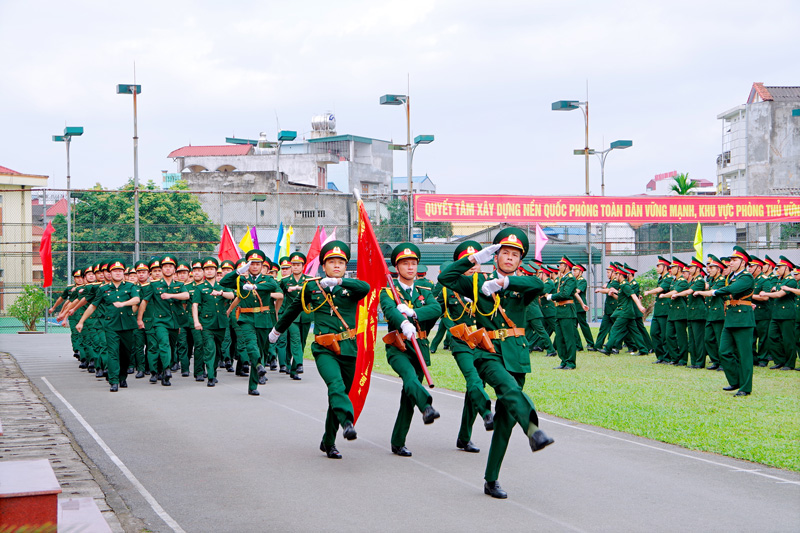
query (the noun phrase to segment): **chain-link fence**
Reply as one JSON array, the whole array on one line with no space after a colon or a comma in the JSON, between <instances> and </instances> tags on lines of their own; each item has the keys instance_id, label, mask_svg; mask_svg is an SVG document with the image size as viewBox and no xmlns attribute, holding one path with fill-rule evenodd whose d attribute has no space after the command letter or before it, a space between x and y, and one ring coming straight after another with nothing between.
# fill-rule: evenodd
<instances>
[{"instance_id":1,"label":"chain-link fence","mask_svg":"<svg viewBox=\"0 0 800 533\"><path fill-rule=\"evenodd\" d=\"M0 330L19 327L6 313L25 285L42 285L43 277L39 246L46 224L51 221L55 229L52 239L54 279L51 295L54 300L70 281L70 270L118 258L129 264L167 254L186 260L217 254L222 228L227 225L237 243L251 227L255 227L260 247L272 258L280 229L291 230L290 249L307 252L318 227L348 243L356 255L357 217L355 198L350 194L315 189L258 193L194 191L184 190L179 186L168 190L140 189L137 195L131 186L118 190L71 190L68 198L66 190L21 190L30 209L11 210L7 204L0 220ZM546 220L533 220L526 226L533 242L537 222L543 227L550 240L543 252L543 262L555 264L563 254L592 267L587 274L591 293L605 282L604 265L613 260L625 262L642 272L652 269L657 255L678 255L688 260L693 253L697 224L590 224L583 224L548 226ZM703 225L704 254L726 255L736 243L757 254L785 255L800 260L800 223L767 223L753 224ZM431 266L431 277L437 277L439 264L450 261L457 241L469 239L488 244L501 226L440 222L415 222L411 231L414 240L422 243L423 263ZM409 239L407 196L400 195L363 195L362 199L387 257L393 244ZM590 298L589 306L601 310L602 300Z\"/></svg>"}]
</instances>

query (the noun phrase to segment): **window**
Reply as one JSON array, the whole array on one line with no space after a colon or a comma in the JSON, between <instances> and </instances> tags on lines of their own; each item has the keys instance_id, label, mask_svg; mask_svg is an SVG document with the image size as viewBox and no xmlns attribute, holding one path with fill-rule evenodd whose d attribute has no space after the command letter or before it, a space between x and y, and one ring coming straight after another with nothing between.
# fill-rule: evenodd
<instances>
[{"instance_id":1,"label":"window","mask_svg":"<svg viewBox=\"0 0 800 533\"><path fill-rule=\"evenodd\" d=\"M313 218L317 217L324 218L326 213L325 210L295 210L293 215L297 218Z\"/></svg>"},{"instance_id":2,"label":"window","mask_svg":"<svg viewBox=\"0 0 800 533\"><path fill-rule=\"evenodd\" d=\"M361 186L361 192L364 194L368 194L369 192L369 184L365 183L362 183Z\"/></svg>"}]
</instances>

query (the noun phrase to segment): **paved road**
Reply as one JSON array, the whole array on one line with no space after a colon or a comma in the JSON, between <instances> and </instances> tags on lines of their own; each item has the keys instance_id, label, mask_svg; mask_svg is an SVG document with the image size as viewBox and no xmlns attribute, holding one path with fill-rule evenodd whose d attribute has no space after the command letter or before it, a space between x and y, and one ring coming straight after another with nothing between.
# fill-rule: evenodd
<instances>
[{"instance_id":1,"label":"paved road","mask_svg":"<svg viewBox=\"0 0 800 533\"><path fill-rule=\"evenodd\" d=\"M533 455L519 430L509 447L500 479L510 498L502 502L482 495L482 478L490 437L477 423L473 440L483 451L475 456L454 449L463 395L437 389L433 400L443 417L426 427L417 414L407 441L415 456L404 459L390 454L389 439L400 392L399 380L376 375L366 408L358 424L359 439L337 443L345 458L339 462L325 458L318 450L326 404L325 386L309 360L301 383L274 372L259 398L246 396L246 379L223 373L220 384L212 390L190 378L175 377L170 388L131 379L129 389L110 395L106 384L77 369L65 336L30 337L0 334L0 350L12 353L30 378L53 403L79 442L136 514L155 531L245 531L249 530L318 531L500 530L515 531L720 531L724 530L797 531L800 518L800 474L698 452L542 415L542 426L557 442L546 450ZM104 450L77 417L76 412L108 448Z\"/></svg>"}]
</instances>

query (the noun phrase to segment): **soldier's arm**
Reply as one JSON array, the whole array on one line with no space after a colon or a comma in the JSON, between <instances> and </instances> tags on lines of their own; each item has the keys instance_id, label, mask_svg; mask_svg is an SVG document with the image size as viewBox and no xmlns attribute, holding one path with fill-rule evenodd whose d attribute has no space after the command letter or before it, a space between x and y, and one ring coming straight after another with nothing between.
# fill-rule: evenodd
<instances>
[{"instance_id":1,"label":"soldier's arm","mask_svg":"<svg viewBox=\"0 0 800 533\"><path fill-rule=\"evenodd\" d=\"M271 277L267 276L266 278L254 284L256 286L256 290L261 291L266 291L271 293L277 291L279 288L278 283Z\"/></svg>"},{"instance_id":2,"label":"soldier's arm","mask_svg":"<svg viewBox=\"0 0 800 533\"><path fill-rule=\"evenodd\" d=\"M367 282L353 278L343 278L342 281L341 287L350 291L355 299L359 300L365 297L370 292L371 288Z\"/></svg>"},{"instance_id":3,"label":"soldier's arm","mask_svg":"<svg viewBox=\"0 0 800 533\"><path fill-rule=\"evenodd\" d=\"M417 316L417 320L422 321L435 320L442 316L442 307L436 299L433 293L433 291L424 287L419 287L420 293L424 295L424 305L421 307L415 307L414 310Z\"/></svg>"},{"instance_id":4,"label":"soldier's arm","mask_svg":"<svg viewBox=\"0 0 800 533\"><path fill-rule=\"evenodd\" d=\"M53 314L55 310L64 300L63 296L59 296L58 298L51 308L48 310L49 314Z\"/></svg>"},{"instance_id":5,"label":"soldier's arm","mask_svg":"<svg viewBox=\"0 0 800 533\"><path fill-rule=\"evenodd\" d=\"M552 293L551 300L556 301L561 301L573 299L576 288L576 283L574 279L568 277L561 285L561 289L557 291Z\"/></svg>"},{"instance_id":6,"label":"soldier's arm","mask_svg":"<svg viewBox=\"0 0 800 533\"><path fill-rule=\"evenodd\" d=\"M222 287L232 289L236 289L236 283L239 276L237 272L234 270L223 277L219 282Z\"/></svg>"},{"instance_id":7,"label":"soldier's arm","mask_svg":"<svg viewBox=\"0 0 800 533\"><path fill-rule=\"evenodd\" d=\"M752 290L754 285L752 278L746 277L739 277L730 285L713 290L711 295L718 295L722 296L743 293Z\"/></svg>"},{"instance_id":8,"label":"soldier's arm","mask_svg":"<svg viewBox=\"0 0 800 533\"><path fill-rule=\"evenodd\" d=\"M445 287L457 292L462 295L470 298L474 298L473 291L473 278L462 275L475 265L469 260L469 256L465 256L457 261L453 262L440 272L439 277L439 282ZM479 275L478 283L479 289L484 280Z\"/></svg>"},{"instance_id":9,"label":"soldier's arm","mask_svg":"<svg viewBox=\"0 0 800 533\"><path fill-rule=\"evenodd\" d=\"M92 315L96 308L94 304L93 304L88 307L84 313L76 326L76 328L80 333L86 320Z\"/></svg>"},{"instance_id":10,"label":"soldier's arm","mask_svg":"<svg viewBox=\"0 0 800 533\"><path fill-rule=\"evenodd\" d=\"M544 283L538 277L532 276L509 276L509 284L506 290L516 291L523 295L523 301L527 306L537 297L541 295L544 289Z\"/></svg>"},{"instance_id":11,"label":"soldier's arm","mask_svg":"<svg viewBox=\"0 0 800 533\"><path fill-rule=\"evenodd\" d=\"M400 324L407 319L397 308L398 303L394 300L391 289L388 286L380 291L380 304L388 325L388 330L400 330Z\"/></svg>"},{"instance_id":12,"label":"soldier's arm","mask_svg":"<svg viewBox=\"0 0 800 533\"><path fill-rule=\"evenodd\" d=\"M288 328L300 314L303 310L301 297L304 296L308 299L310 298L310 292L307 292L299 297L292 300L284 310L274 327L274 329L280 333L285 332Z\"/></svg>"}]
</instances>

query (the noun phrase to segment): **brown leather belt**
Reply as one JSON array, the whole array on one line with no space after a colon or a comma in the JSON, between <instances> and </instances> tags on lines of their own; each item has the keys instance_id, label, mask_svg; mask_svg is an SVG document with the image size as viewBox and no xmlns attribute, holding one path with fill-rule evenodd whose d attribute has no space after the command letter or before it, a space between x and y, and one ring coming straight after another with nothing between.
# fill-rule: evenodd
<instances>
[{"instance_id":1,"label":"brown leather belt","mask_svg":"<svg viewBox=\"0 0 800 533\"><path fill-rule=\"evenodd\" d=\"M337 341L347 340L348 339L355 338L357 333L357 329L349 329L347 330L333 335L333 339ZM315 335L315 339L318 343L317 338L324 335ZM329 333L325 336L330 335Z\"/></svg>"},{"instance_id":2,"label":"brown leather belt","mask_svg":"<svg viewBox=\"0 0 800 533\"><path fill-rule=\"evenodd\" d=\"M525 328L518 328L511 328L488 331L487 329L487 334L491 340L497 339L502 341L508 337L516 337L525 336Z\"/></svg>"},{"instance_id":3,"label":"brown leather belt","mask_svg":"<svg viewBox=\"0 0 800 533\"><path fill-rule=\"evenodd\" d=\"M264 307L244 308L238 308L239 311L243 313L256 313L264 311L270 311L270 307L266 306L262 306Z\"/></svg>"},{"instance_id":4,"label":"brown leather belt","mask_svg":"<svg viewBox=\"0 0 800 533\"><path fill-rule=\"evenodd\" d=\"M574 303L574 300L563 300L565 301L560 301L554 302L556 307L564 306L565 305Z\"/></svg>"},{"instance_id":5,"label":"brown leather belt","mask_svg":"<svg viewBox=\"0 0 800 533\"><path fill-rule=\"evenodd\" d=\"M725 302L725 307L747 306L751 306L752 302L749 300L730 300Z\"/></svg>"}]
</instances>

